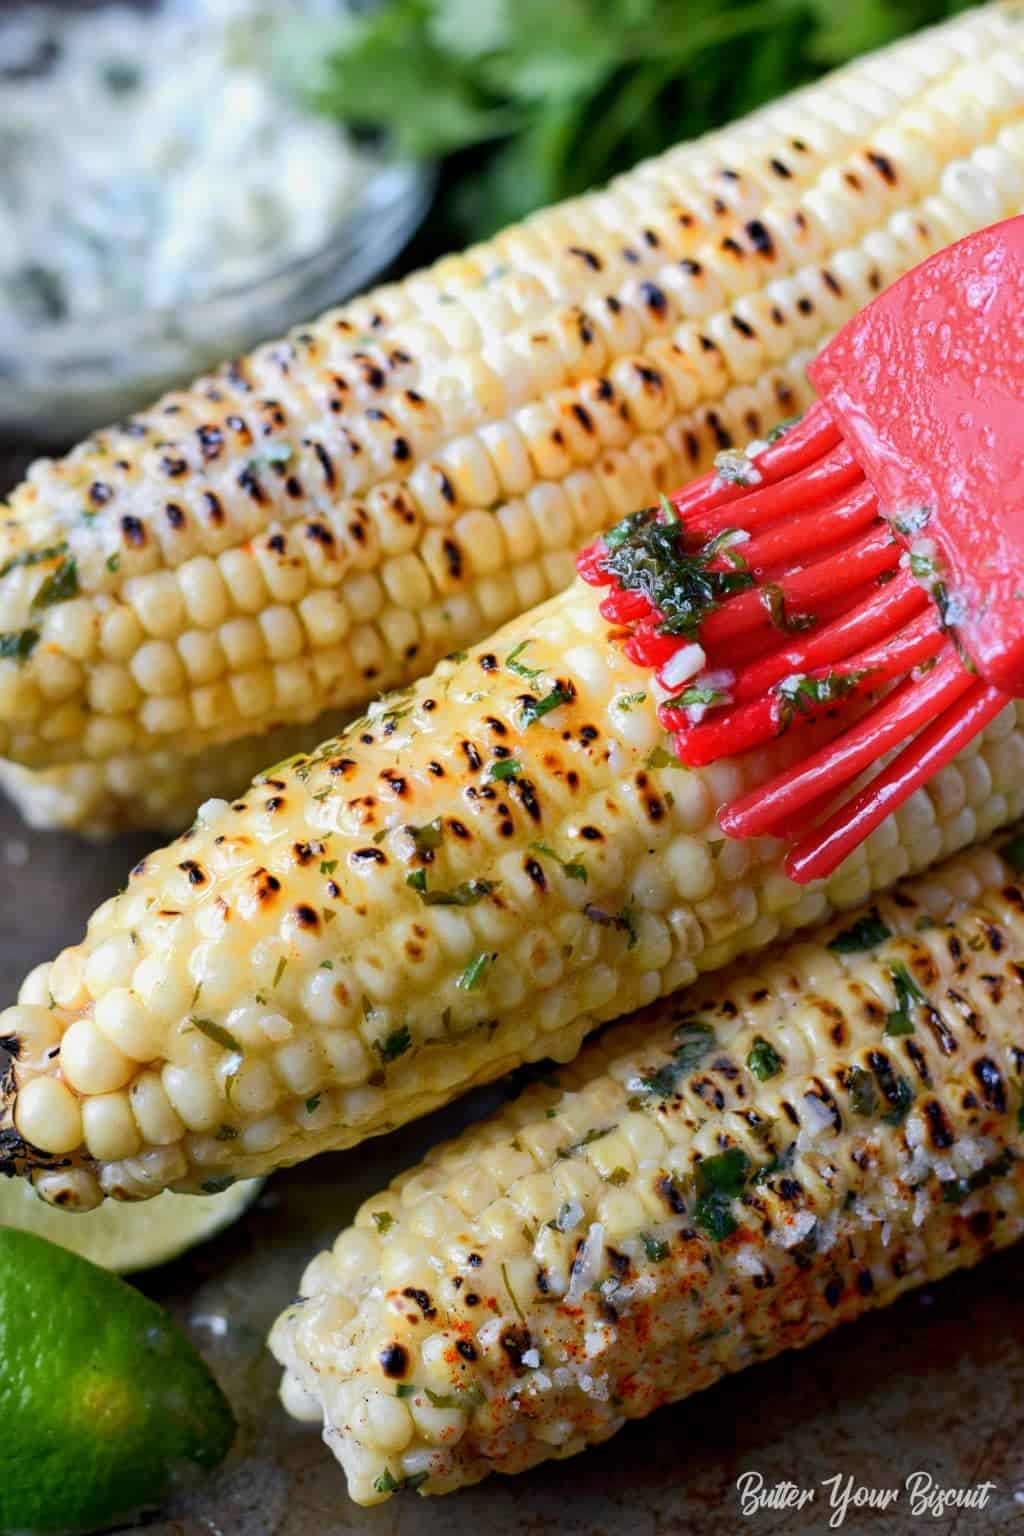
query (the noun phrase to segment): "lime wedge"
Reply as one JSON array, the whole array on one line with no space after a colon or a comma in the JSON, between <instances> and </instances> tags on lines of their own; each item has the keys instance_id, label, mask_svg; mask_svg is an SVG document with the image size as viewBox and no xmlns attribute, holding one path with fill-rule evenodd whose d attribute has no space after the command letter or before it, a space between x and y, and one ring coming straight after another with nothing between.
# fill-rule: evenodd
<instances>
[{"instance_id":1,"label":"lime wedge","mask_svg":"<svg viewBox=\"0 0 1024 1536\"><path fill-rule=\"evenodd\" d=\"M27 1533L86 1533L105 1529L161 1502L177 1484L217 1465L227 1453L236 1432L231 1407L202 1359L168 1313L116 1276L32 1234L0 1228L0 1421L3 1425L3 1476L0 1480L0 1531Z\"/></svg>"},{"instance_id":2,"label":"lime wedge","mask_svg":"<svg viewBox=\"0 0 1024 1536\"><path fill-rule=\"evenodd\" d=\"M37 1197L28 1181L20 1179L0 1179L0 1227L12 1227L35 1234L117 1273L137 1271L167 1262L233 1223L258 1194L262 1180L242 1181L215 1195L197 1196L165 1192L145 1202L131 1203L108 1200L91 1212L74 1215L49 1205Z\"/></svg>"}]
</instances>

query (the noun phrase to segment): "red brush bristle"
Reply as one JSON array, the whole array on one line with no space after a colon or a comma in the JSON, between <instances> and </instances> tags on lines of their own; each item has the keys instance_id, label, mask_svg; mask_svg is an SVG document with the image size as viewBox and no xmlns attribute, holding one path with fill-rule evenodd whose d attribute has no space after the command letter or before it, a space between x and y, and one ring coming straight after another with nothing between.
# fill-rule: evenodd
<instances>
[{"instance_id":1,"label":"red brush bristle","mask_svg":"<svg viewBox=\"0 0 1024 1536\"><path fill-rule=\"evenodd\" d=\"M735 756L780 734L783 730L806 725L846 708L856 699L879 692L885 685L906 676L911 669L933 661L943 647L944 639L936 616L928 611L876 647L869 648L833 666L800 673L791 688L784 686L715 715L707 724L689 725L685 710L663 709L661 722L678 732L678 756L689 766L705 766L725 757ZM760 791L754 794L760 804Z\"/></svg>"},{"instance_id":2,"label":"red brush bristle","mask_svg":"<svg viewBox=\"0 0 1024 1536\"><path fill-rule=\"evenodd\" d=\"M585 580L606 588L601 614L629 631L623 643L631 659L654 670L665 693L689 680L658 712L683 762L699 767L752 750L789 728L850 712L853 723L799 765L724 809L720 824L731 837L784 836L797 824L819 826L792 852L788 872L801 882L828 874L874 826L991 719L1014 689L1024 696L1024 625L1019 554L1024 548L1024 505L1019 492L1024 450L1024 358L1017 319L1024 296L1024 217L974 236L927 262L867 308L813 363L809 371L824 398L778 441L748 454L720 454L716 472L675 495L664 522L679 518L678 542L648 515L583 554L578 567ZM860 775L901 747L897 759L837 811L829 809ZM618 551L635 536L649 541L622 557Z\"/></svg>"},{"instance_id":3,"label":"red brush bristle","mask_svg":"<svg viewBox=\"0 0 1024 1536\"><path fill-rule=\"evenodd\" d=\"M974 681L965 692L911 743L875 779L797 845L787 858L786 871L792 879L802 884L828 876L889 815L963 750L1004 709L1010 698L999 689Z\"/></svg>"}]
</instances>

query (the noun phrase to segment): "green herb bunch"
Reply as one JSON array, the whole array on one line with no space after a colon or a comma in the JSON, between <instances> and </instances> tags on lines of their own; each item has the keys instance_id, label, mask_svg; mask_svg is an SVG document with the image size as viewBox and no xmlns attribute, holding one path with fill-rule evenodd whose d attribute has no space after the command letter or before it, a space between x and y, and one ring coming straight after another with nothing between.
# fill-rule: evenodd
<instances>
[{"instance_id":1,"label":"green herb bunch","mask_svg":"<svg viewBox=\"0 0 1024 1536\"><path fill-rule=\"evenodd\" d=\"M280 52L288 77L317 109L360 129L386 130L402 153L424 159L448 157L440 201L426 239L438 250L478 239L535 209L600 183L643 158L729 120L861 53L964 9L964 0L861 0L849 6L830 0L444 0L381 0L319 30L305 21Z\"/></svg>"}]
</instances>

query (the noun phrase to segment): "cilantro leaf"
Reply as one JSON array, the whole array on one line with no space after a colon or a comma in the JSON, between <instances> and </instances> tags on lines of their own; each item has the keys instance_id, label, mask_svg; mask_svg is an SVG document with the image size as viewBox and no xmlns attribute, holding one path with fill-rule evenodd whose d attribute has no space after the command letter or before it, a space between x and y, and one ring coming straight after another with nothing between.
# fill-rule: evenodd
<instances>
[{"instance_id":1,"label":"cilantro leaf","mask_svg":"<svg viewBox=\"0 0 1024 1536\"><path fill-rule=\"evenodd\" d=\"M640 1084L647 1091L663 1098L671 1097L677 1090L681 1081L691 1075L703 1062L716 1044L714 1032L710 1025L698 1019L681 1024L675 1032L675 1039L679 1041L669 1060L656 1070L641 1077Z\"/></svg>"},{"instance_id":2,"label":"cilantro leaf","mask_svg":"<svg viewBox=\"0 0 1024 1536\"><path fill-rule=\"evenodd\" d=\"M904 965L896 962L890 968L890 975L896 992L897 1008L888 1013L885 1032L889 1036L898 1037L912 1034L916 1031L911 1011L913 1006L922 1004L927 1005L927 999Z\"/></svg>"},{"instance_id":3,"label":"cilantro leaf","mask_svg":"<svg viewBox=\"0 0 1024 1536\"><path fill-rule=\"evenodd\" d=\"M850 927L839 932L827 945L828 949L838 954L856 953L872 949L892 937L891 931L880 917L877 908L873 908L869 913L854 922Z\"/></svg>"},{"instance_id":4,"label":"cilantro leaf","mask_svg":"<svg viewBox=\"0 0 1024 1536\"><path fill-rule=\"evenodd\" d=\"M758 1035L747 1057L747 1068L762 1082L767 1081L776 1076L782 1069L782 1059L770 1042Z\"/></svg>"},{"instance_id":5,"label":"cilantro leaf","mask_svg":"<svg viewBox=\"0 0 1024 1536\"><path fill-rule=\"evenodd\" d=\"M11 659L20 663L28 659L32 654L40 638L40 632L35 629L26 629L19 631L0 632L0 659Z\"/></svg>"}]
</instances>

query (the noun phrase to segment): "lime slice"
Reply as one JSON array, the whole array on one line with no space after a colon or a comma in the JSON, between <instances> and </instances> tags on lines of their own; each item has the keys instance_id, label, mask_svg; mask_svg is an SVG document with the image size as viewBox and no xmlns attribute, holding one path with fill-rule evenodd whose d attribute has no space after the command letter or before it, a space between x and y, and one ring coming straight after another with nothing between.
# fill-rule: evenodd
<instances>
[{"instance_id":1,"label":"lime slice","mask_svg":"<svg viewBox=\"0 0 1024 1536\"><path fill-rule=\"evenodd\" d=\"M36 1234L106 1268L123 1274L165 1263L233 1223L258 1194L262 1180L242 1181L215 1195L195 1196L165 1192L140 1204L108 1200L91 1212L76 1214L65 1212L40 1200L26 1180L0 1179L0 1227L11 1227Z\"/></svg>"},{"instance_id":2,"label":"lime slice","mask_svg":"<svg viewBox=\"0 0 1024 1536\"><path fill-rule=\"evenodd\" d=\"M32 1234L0 1228L0 1421L3 1425L3 1475L0 1479L0 1531L26 1533L79 1533L102 1530L160 1502L178 1482L219 1464L230 1448L236 1428L231 1408L204 1362L168 1314L129 1285L103 1269Z\"/></svg>"}]
</instances>

